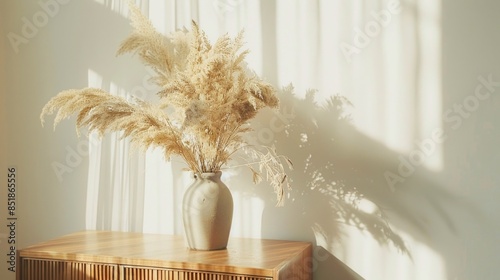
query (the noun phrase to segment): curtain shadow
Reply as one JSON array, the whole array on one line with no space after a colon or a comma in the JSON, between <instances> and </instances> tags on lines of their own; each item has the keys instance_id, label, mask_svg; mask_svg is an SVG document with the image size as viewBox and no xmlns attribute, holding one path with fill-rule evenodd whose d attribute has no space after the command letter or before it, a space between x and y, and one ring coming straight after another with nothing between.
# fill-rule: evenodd
<instances>
[{"instance_id":1,"label":"curtain shadow","mask_svg":"<svg viewBox=\"0 0 500 280\"><path fill-rule=\"evenodd\" d=\"M342 245L342 241L346 236L346 226L354 227L361 231L369 234L381 245L395 249L411 258L412 252L398 232L403 231L440 252L439 241L432 236L437 232L455 235L459 234L454 217L475 211L467 202L447 191L445 186L434 180L433 174L422 167L416 168L410 176L403 176L397 172L401 165L401 155L358 131L350 121L347 110L351 105L348 100L341 96L333 96L323 105L318 105L314 100L314 94L310 91L303 100L295 96L292 87L287 87L280 93L281 109L290 116L283 124L281 131L274 129L272 143L276 146L278 153L288 156L294 164L294 170L289 172L292 188L287 192L288 197L284 207L275 207L272 201L266 200L262 218L262 238L288 239L309 241L315 244L315 250L322 249L318 241L328 245L327 252L335 245ZM256 132L267 130L271 127L277 128L273 121L277 117L271 112L265 112L256 122ZM327 262L320 262L316 270L342 269L344 265L331 253ZM392 186L386 177L387 171L400 176L405 180L398 185ZM257 192L262 196L267 197L262 188L256 187ZM337 279L360 279L355 277Z\"/></svg>"}]
</instances>

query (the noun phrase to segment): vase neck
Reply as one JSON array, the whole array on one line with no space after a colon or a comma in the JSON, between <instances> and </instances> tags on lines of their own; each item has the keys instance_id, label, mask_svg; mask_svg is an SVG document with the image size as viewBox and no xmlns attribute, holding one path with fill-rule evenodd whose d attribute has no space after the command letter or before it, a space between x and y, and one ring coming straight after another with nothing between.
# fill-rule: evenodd
<instances>
[{"instance_id":1,"label":"vase neck","mask_svg":"<svg viewBox=\"0 0 500 280\"><path fill-rule=\"evenodd\" d=\"M220 180L222 173L221 171L216 171L218 172L205 172L201 173L197 172L194 172L194 178L197 179L205 179L216 180Z\"/></svg>"}]
</instances>

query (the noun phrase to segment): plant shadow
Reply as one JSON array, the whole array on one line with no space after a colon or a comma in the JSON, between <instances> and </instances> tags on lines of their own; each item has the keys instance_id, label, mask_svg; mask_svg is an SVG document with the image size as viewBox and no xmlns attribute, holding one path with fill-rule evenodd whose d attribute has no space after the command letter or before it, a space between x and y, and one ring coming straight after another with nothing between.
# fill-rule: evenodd
<instances>
[{"instance_id":1,"label":"plant shadow","mask_svg":"<svg viewBox=\"0 0 500 280\"><path fill-rule=\"evenodd\" d=\"M262 144L275 146L278 153L288 156L294 164L294 169L288 173L291 184L284 207L275 207L275 202L268 198L267 188L255 187L256 193L265 200L261 230L262 238L299 240L312 242L314 246L314 273L323 275L342 274L338 279L363 279L333 255L334 248L343 247L343 240L349 235L347 228L354 228L363 233L367 233L382 246L397 250L411 259L413 254L399 233L403 231L414 239L426 244L440 252L440 243L432 238L436 232L454 235L459 234L454 217L464 212L475 212L467 202L451 193L435 179L434 174L422 167L414 166L413 172L406 177L397 172L401 165L401 155L358 131L350 121L347 110L351 105L343 96L333 96L323 105L318 105L312 92L307 94L305 98L299 98L293 94L291 85L280 92L281 112L265 112L255 122L256 140ZM396 184L387 177L388 172L398 176L404 180Z\"/></svg>"}]
</instances>

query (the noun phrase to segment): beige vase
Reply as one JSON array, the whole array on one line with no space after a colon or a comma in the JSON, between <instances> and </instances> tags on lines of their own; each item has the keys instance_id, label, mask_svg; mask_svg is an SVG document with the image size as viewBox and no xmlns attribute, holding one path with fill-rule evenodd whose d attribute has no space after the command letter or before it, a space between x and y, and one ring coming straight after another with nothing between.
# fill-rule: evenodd
<instances>
[{"instance_id":1,"label":"beige vase","mask_svg":"<svg viewBox=\"0 0 500 280\"><path fill-rule=\"evenodd\" d=\"M213 250L224 249L227 245L232 222L233 212L233 200L229 189L221 180L221 171L213 173L208 173L194 174L194 181L185 192L182 205L183 220L186 239L190 248L196 250Z\"/></svg>"}]
</instances>

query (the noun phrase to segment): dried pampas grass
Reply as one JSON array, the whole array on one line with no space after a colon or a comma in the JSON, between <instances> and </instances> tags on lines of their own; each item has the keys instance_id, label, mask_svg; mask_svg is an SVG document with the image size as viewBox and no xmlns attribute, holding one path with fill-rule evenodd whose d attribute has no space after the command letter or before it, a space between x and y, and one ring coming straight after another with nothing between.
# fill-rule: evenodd
<instances>
[{"instance_id":1,"label":"dried pampas grass","mask_svg":"<svg viewBox=\"0 0 500 280\"><path fill-rule=\"evenodd\" d=\"M118 54L132 53L138 55L144 64L151 67L156 73L152 80L162 89L158 92L159 101L156 105L137 99L130 101L96 88L73 89L63 91L51 99L43 108L40 118L43 125L45 116L55 114L54 129L61 120L76 115L76 124L78 133L82 127L87 127L89 132L97 131L101 137L107 132L121 132L141 149L156 147L162 148L167 161L173 154L182 157L191 170L198 173L219 171L238 152L245 150L246 164L252 171L255 183L264 177L269 181L276 192L279 205L283 200L283 194L288 182L284 166L292 164L286 157L278 155L272 147L252 146L244 141L243 134L251 130L248 123L263 108L278 108L278 101L273 87L248 70L244 61L248 51L242 51L243 39L242 31L234 40L226 34L211 45L206 35L193 20L191 30L184 29L165 36L158 32L147 18L143 16L137 7L130 5L131 21L134 31L124 40L119 49Z\"/></svg>"}]
</instances>

